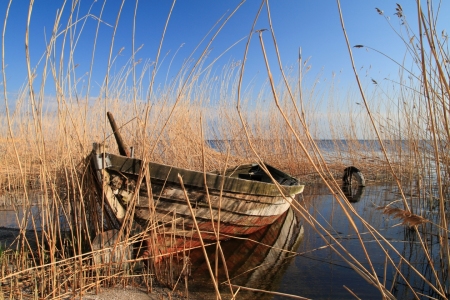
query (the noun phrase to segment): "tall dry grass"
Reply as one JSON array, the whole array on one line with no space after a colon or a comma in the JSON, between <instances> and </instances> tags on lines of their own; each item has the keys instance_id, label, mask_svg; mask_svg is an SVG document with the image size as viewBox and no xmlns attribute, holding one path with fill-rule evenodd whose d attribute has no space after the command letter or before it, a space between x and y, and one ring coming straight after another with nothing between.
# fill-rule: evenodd
<instances>
[{"instance_id":1,"label":"tall dry grass","mask_svg":"<svg viewBox=\"0 0 450 300\"><path fill-rule=\"evenodd\" d=\"M277 47L275 33L272 28L266 33L251 28L247 44L258 42L266 60L260 62L267 67L268 81L255 98L252 92L244 93L242 87L247 51L242 62L230 63L218 77L206 61L210 48L208 42L197 59L189 58L176 77L161 88L155 87L155 77L161 76L160 47L154 63L136 61L136 54L141 50L133 45L132 55L124 65L118 65L116 59L122 52L114 53L114 33L111 39L107 70L98 96L80 89L75 71L74 54L77 50L73 37L84 34L82 24L88 16L77 16L77 2L74 7L64 6L56 17L52 33L39 66L32 65L27 51L27 83L14 97L9 94L6 65L9 58L5 52L5 34L8 29L8 14L4 18L2 40L2 66L4 113L0 115L0 167L0 189L17 213L16 225L20 231L10 250L1 250L2 288L0 296L7 298L29 295L58 298L80 295L88 290L99 290L100 286L142 284L151 290L155 277L175 287L181 278L173 278L172 265L164 265L165 270L157 270L139 260L131 260L131 267L124 267L120 264L94 264L95 256L110 250L92 250L93 236L113 227L113 222L102 221L97 210L98 197L90 182L87 158L94 142L104 142L111 152L116 151L116 145L106 118L106 111L112 111L127 142L135 148L136 157L196 170L222 170L227 165L261 160L287 171L307 182L322 180L335 195L335 201L345 212L349 223L359 238L362 251L368 264L361 263L336 238L331 241L322 223L301 204L292 205L337 254L365 279L377 287L384 298L394 297L373 266L356 222L361 222L385 255L387 263L398 269L399 276L404 276L398 264L407 264L412 272L420 273L376 228L356 213L341 190L339 179L343 168L351 164L362 168L369 180L391 180L396 182L403 205L394 211L392 206L383 207L387 214L403 212L402 217L412 229L421 242L423 253L432 268L432 278L423 278L423 282L441 298L448 297L449 248L447 222L449 161L447 150L450 134L448 128L448 59L447 40L435 31L435 8L418 6L419 34L408 26L409 36L403 37L407 50L419 64L412 70L402 69L405 73L413 75L408 88L401 89L401 98L390 112L380 114L361 89L361 111L345 110L340 117L330 116L331 152L319 144L321 118L315 118L314 104L326 100L315 84L306 87L302 81L308 72L308 62L300 59L297 74L284 75L279 82L274 82L269 65L276 61L282 71L281 57L266 57L266 47ZM439 255L432 254L427 241L430 233L422 229L425 222L431 223L439 236ZM144 236L130 227L126 231L124 245L142 241ZM91 69L86 80L91 83L96 61L96 38L92 45ZM439 210L439 217L433 220L418 213L434 206ZM262 1L259 17L266 17L271 23L269 2ZM231 11L212 31L213 40L235 11ZM49 98L45 92L48 85L54 86L55 96ZM112 29L117 30L121 10ZM412 295L419 297L420 292L411 287ZM28 11L31 16L34 3L31 2ZM26 38L28 44L30 28L28 23ZM39 214L30 213L37 205ZM398 5L398 18L404 18ZM361 133L368 142L361 143ZM133 35L139 26L133 24ZM103 11L97 16L99 25ZM145 77L152 78L146 84Z\"/></svg>"}]
</instances>

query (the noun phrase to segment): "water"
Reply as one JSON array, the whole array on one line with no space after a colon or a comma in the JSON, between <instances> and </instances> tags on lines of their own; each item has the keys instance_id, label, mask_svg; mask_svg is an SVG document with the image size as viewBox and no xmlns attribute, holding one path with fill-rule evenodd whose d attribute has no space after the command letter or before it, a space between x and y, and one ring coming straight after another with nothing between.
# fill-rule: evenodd
<instances>
[{"instance_id":1,"label":"water","mask_svg":"<svg viewBox=\"0 0 450 300\"><path fill-rule=\"evenodd\" d=\"M356 146L359 149L369 149L370 151L381 152L382 148L378 140L356 140L350 142L346 140L328 140L315 140L315 142L318 147L324 154L329 153L336 154L338 150L343 153L347 152ZM229 140L230 141L220 140L207 140L206 142L208 146L214 149L223 153L226 153L228 144L233 144L238 145L246 142L245 141ZM399 141L384 140L384 145L387 150L396 150L400 147L405 150L408 150L409 145L407 140ZM295 144L299 143L295 140L284 140L284 144ZM271 143L270 140L266 140L265 145L270 147ZM275 144L283 144L279 139ZM267 151L274 150L272 149L264 149ZM425 142L421 143L425 145Z\"/></svg>"},{"instance_id":2,"label":"water","mask_svg":"<svg viewBox=\"0 0 450 300\"><path fill-rule=\"evenodd\" d=\"M314 231L311 227L305 224L305 237L297 252L306 254L297 257L294 264L290 266L285 276L286 283L279 290L317 299L348 298L352 296L343 288L344 284L359 297L365 299L380 299L380 293L372 286L368 284L351 269L346 262L328 247L312 252L308 252L326 244ZM367 186L360 201L351 204L363 219L373 226L404 257L429 280L435 284L430 266L424 254L416 232L400 224L402 220L383 214L383 210L378 209L400 198L394 186ZM305 190L305 204L309 209L310 213L320 221L332 236L336 237L350 253L368 268L368 263L356 234L341 209L333 198L324 187L317 186L315 189ZM395 269L389 261L386 268L386 257L378 244L373 237L357 218L353 218L361 233L363 241L373 266L381 282L386 281L386 286L396 298L403 299L414 298L407 285L426 295L437 296L428 285L424 284L424 280L404 263L399 266L405 278L395 277ZM426 243L437 270L440 270L439 261L439 249L437 227L431 223L419 226L419 230L428 232ZM422 213L424 217L433 222L437 222L437 210ZM393 250L386 246L392 259L398 264L400 258ZM302 267L307 268L313 272L303 272ZM402 207L398 200L393 206ZM294 277L296 281L296 285L291 284ZM385 242L380 243L385 246Z\"/></svg>"},{"instance_id":3,"label":"water","mask_svg":"<svg viewBox=\"0 0 450 300\"><path fill-rule=\"evenodd\" d=\"M289 249L290 253L272 249L269 258L267 247L253 241L227 241L222 244L224 249L235 249L230 253L226 251L227 265L231 267L230 273L231 283L236 285L295 295L315 299L345 299L354 298L347 288L362 299L381 299L380 291L365 280L319 236L312 226L300 218L303 236L297 240L291 235L283 236L282 232L293 232L292 227L299 226L283 219L268 230L276 237L273 248L279 248L284 238L284 249ZM351 203L355 210L393 245L397 251L409 261L429 280L433 283L433 275L415 232L400 224L401 220L387 216L377 207L383 207L392 201L399 199L394 186L366 186L358 201ZM335 237L355 259L371 271L370 266L354 230L348 221L343 211L326 187L322 185L306 187L301 204L322 224L329 235L325 240L332 242L329 236ZM436 298L436 293L415 273L405 264L399 264L404 278L396 275L395 268L389 263L379 245L358 220L354 218L374 269L379 279L396 298L407 299L413 298L413 294L408 289L407 282L417 291ZM201 257L193 260L192 272L188 287L195 299L214 299L214 292L202 252L193 252L194 257ZM240 291L240 299L287 299L281 296ZM430 234L428 244L437 262L438 248L437 240ZM265 244L270 244L270 240L263 235L259 237L249 237ZM400 257L390 248L389 253L397 265ZM225 285L221 285L221 293L230 296L229 288ZM214 261L215 246L209 248L210 260ZM422 227L431 232L436 231L432 224ZM235 270L236 261L240 262L241 267ZM224 282L224 276L219 276L219 282ZM340 250L349 261L349 256ZM277 262L268 266L268 261Z\"/></svg>"},{"instance_id":4,"label":"water","mask_svg":"<svg viewBox=\"0 0 450 300\"><path fill-rule=\"evenodd\" d=\"M347 299L354 298L347 288L362 299L381 299L380 292L352 269L346 261L332 250L329 243L334 244L330 237L336 238L355 259L370 270L369 264L355 232L337 201L324 185L307 185L299 203L325 228L318 231L327 234L324 241L313 227L297 213L291 210L284 215L273 225L255 233L246 239L234 239L222 243L231 284L235 285L232 291L236 292L238 286L289 294L315 299ZM420 245L417 233L400 224L401 220L388 216L380 209L393 201L400 199L396 187L388 185L366 186L363 190L353 191L350 205L388 241L394 246L396 251L410 262L431 282L435 284L433 273ZM414 296L409 290L408 284L425 295L437 297L436 293L415 273L405 263L398 265L404 277L396 276L395 269L372 236L357 218L353 216L375 271L379 279L397 299L410 299ZM194 299L214 299L215 293L203 253L200 249L190 252L190 265L188 280L189 294ZM38 198L27 210L20 205L1 205L0 210L0 239L3 245L7 241L12 241L19 231L5 228L17 228L17 220L26 215L35 217L37 227L40 228L41 203ZM435 224L429 223L418 227L430 233L425 241L435 262L436 269L440 272L438 235ZM238 299L286 299L266 293L245 291L241 289L238 293ZM436 223L437 210L421 211L424 217ZM220 291L224 298L230 298L230 290L226 284L220 284ZM227 282L222 263L219 263L220 271L218 283ZM210 261L215 262L215 244L208 248ZM397 266L400 258L392 249L386 248ZM177 284L183 292L184 278ZM344 251L340 250L346 259L352 261ZM401 208L401 201L393 203ZM449 286L448 278L443 284ZM16 210L19 218L16 220ZM381 242L384 247L387 242Z\"/></svg>"},{"instance_id":5,"label":"water","mask_svg":"<svg viewBox=\"0 0 450 300\"><path fill-rule=\"evenodd\" d=\"M305 223L305 237L303 242L296 251L301 254L290 265L285 274L278 290L287 293L315 299L347 299L353 296L343 287L345 286L352 290L361 299L379 299L380 295L376 288L369 284L346 263L342 258L337 255L315 231L312 227ZM360 243L342 210L324 186L318 186L313 189L305 191L304 200L305 206L309 208L309 212L323 225L330 235L338 239L349 252L359 261L365 263L366 259L362 251ZM391 226L390 221L381 215L375 206L382 206L387 199L382 187L366 187L363 196L359 202L352 203L353 207L368 221L376 228L385 232ZM368 235L362 235L369 252L375 252L376 244L371 242L372 238ZM385 260L379 255L372 255L372 261L377 269L383 266ZM399 227L394 230L393 235L401 235L403 229Z\"/></svg>"},{"instance_id":6,"label":"water","mask_svg":"<svg viewBox=\"0 0 450 300\"><path fill-rule=\"evenodd\" d=\"M19 240L20 229L26 229L25 234L33 249L36 249L36 236L35 231L40 234L44 229L58 224L61 231L67 230L68 223L61 206L57 212L50 201L45 201L43 193L33 191L28 193L28 197L29 201L25 201L26 197L20 193L10 193L6 192L0 195L0 246L7 248L14 248Z\"/></svg>"},{"instance_id":7,"label":"water","mask_svg":"<svg viewBox=\"0 0 450 300\"><path fill-rule=\"evenodd\" d=\"M29 230L33 230L35 229L41 231L49 221L55 222L57 221L53 219L58 216L58 213L52 213L53 207L51 201L46 201L42 193L35 191L28 192L28 201L25 200L26 198L24 194L18 193L5 193L0 196L0 227L17 229L21 228ZM65 225L67 223L63 215L62 210L59 213L59 222Z\"/></svg>"}]
</instances>

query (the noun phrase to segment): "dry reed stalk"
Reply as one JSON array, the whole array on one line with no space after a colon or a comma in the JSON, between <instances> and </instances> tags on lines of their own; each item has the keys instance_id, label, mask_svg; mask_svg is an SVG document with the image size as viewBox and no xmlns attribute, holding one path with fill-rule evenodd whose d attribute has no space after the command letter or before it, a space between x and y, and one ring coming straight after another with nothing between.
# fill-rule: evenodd
<instances>
[{"instance_id":1,"label":"dry reed stalk","mask_svg":"<svg viewBox=\"0 0 450 300\"><path fill-rule=\"evenodd\" d=\"M219 205L217 221L217 226L218 234L220 234L221 209L222 200L224 183L225 183L225 175L228 167L229 149L227 152L227 156L223 170L222 174L223 178L221 184L219 196ZM227 283L229 286L232 295L233 295L233 291L231 286L231 282L230 282L228 269L224 255L220 244L219 243L216 247L216 256L217 258L219 253L220 253L222 260L226 278L227 278ZM218 274L218 263L216 263L216 274ZM218 278L218 275L215 276Z\"/></svg>"},{"instance_id":2,"label":"dry reed stalk","mask_svg":"<svg viewBox=\"0 0 450 300\"><path fill-rule=\"evenodd\" d=\"M321 232L326 232L326 230L321 223L316 220L316 218L309 213L308 210L301 205L295 205L294 208L311 227L311 228L317 232L319 236L331 250L335 253L344 261L356 272L363 278L368 282L374 285L379 288L383 296L394 300L394 296L383 286L378 284L378 278L374 278L375 275L370 272L362 265L360 261L353 256L334 236L330 235L325 236ZM341 249L343 253L349 257L348 260L334 245ZM383 248L378 239L374 236L375 240L381 248ZM384 241L386 244L390 245L390 243L381 236L380 239ZM372 228L371 233L378 232ZM394 249L400 257L402 257L400 253ZM420 275L421 277L421 273L417 270L414 270ZM330 238L333 244L327 239Z\"/></svg>"},{"instance_id":3,"label":"dry reed stalk","mask_svg":"<svg viewBox=\"0 0 450 300\"><path fill-rule=\"evenodd\" d=\"M180 102L188 86L188 80L193 79L195 73L209 50L212 43L228 21L238 10L244 2L244 0L236 6L236 7L229 15L215 33L201 54L199 58L195 61L194 65L188 73L186 79L182 83L181 87L177 93L175 102L170 110L170 112L157 136L156 140L154 143L154 145L150 151L150 154L153 154L157 145L160 140L165 128L167 127L175 111L175 109ZM148 110L146 116L146 121L148 118Z\"/></svg>"},{"instance_id":4,"label":"dry reed stalk","mask_svg":"<svg viewBox=\"0 0 450 300\"><path fill-rule=\"evenodd\" d=\"M359 300L360 300L362 299L358 297L351 289L344 285L342 286L355 298Z\"/></svg>"},{"instance_id":5,"label":"dry reed stalk","mask_svg":"<svg viewBox=\"0 0 450 300\"><path fill-rule=\"evenodd\" d=\"M2 33L2 66L3 88L3 94L5 105L5 112L7 120L8 128L8 133L11 140L18 163L19 171L20 169L21 178L24 178L23 175L22 167L19 156L17 147L15 141L14 135L12 130L12 126L9 109L8 101L7 88L7 84L5 70L5 39L6 27L7 23L12 0L10 0L7 7L5 16L4 21ZM23 187L27 186L23 181Z\"/></svg>"},{"instance_id":6,"label":"dry reed stalk","mask_svg":"<svg viewBox=\"0 0 450 300\"><path fill-rule=\"evenodd\" d=\"M220 226L221 218L220 220L221 204L222 196L223 192L223 188L225 181L225 173L227 169L228 155L227 156L227 162L226 160L221 182L221 186L219 194L219 198L217 222L217 230L214 224L213 208L212 210L211 201L207 184L205 158L205 154L204 143L202 143L202 155L204 180L204 184L206 192L206 195L209 207L211 222L214 233L216 237L215 274L215 281L218 285L218 273L219 253L222 260L225 275L227 280L226 280L230 289L230 292L233 296L233 289L232 289L228 271L227 264L221 245L220 236ZM205 141L203 134L203 127L202 118L200 118L201 132L201 141Z\"/></svg>"},{"instance_id":7,"label":"dry reed stalk","mask_svg":"<svg viewBox=\"0 0 450 300\"><path fill-rule=\"evenodd\" d=\"M382 149L382 151L385 157L385 160L391 170L391 173L394 177L401 193L402 194L403 204L406 210L410 210L409 206L404 195L401 183L391 163L384 144L383 139L382 139L377 126L374 119L370 108L366 99L365 94L363 89L354 63L352 51L349 42L344 24L344 20L343 18L339 0L337 0L338 9L342 28L345 40L346 40L347 47L356 81L360 91L361 96L369 118L373 126L373 130L375 131L378 141Z\"/></svg>"},{"instance_id":8,"label":"dry reed stalk","mask_svg":"<svg viewBox=\"0 0 450 300\"><path fill-rule=\"evenodd\" d=\"M431 99L430 90L428 86L427 73L427 69L425 63L425 51L421 50L422 73L426 99L428 104L428 108L430 113L429 117L433 139L434 156L436 164L436 169L437 181L439 189L440 213L441 224L443 228L448 228L448 224L445 211L445 199L442 188L443 184L443 180L441 176L440 149L438 144L440 139L437 136L436 127L435 112L434 107L436 104L434 99ZM432 28L424 31L430 46L431 52L435 60L439 76L438 76L441 89L446 92L448 97L450 90L448 81L448 77L444 73L440 58L437 56L435 48L434 38L432 39L430 35L434 33ZM441 234L443 238L441 244L442 249L441 252L442 257L446 257L447 274L450 274L450 247L447 241L449 238L448 230L441 230ZM420 45L422 50L424 49L423 36L422 31L424 26L426 28L427 23L422 12L419 0L417 3L417 10L419 21ZM445 132L448 141L450 138L450 131L447 118L447 101L442 101L444 113ZM431 13L431 9L428 4L428 13L430 18ZM432 22L431 17L428 22ZM432 26L434 24L428 24Z\"/></svg>"},{"instance_id":9,"label":"dry reed stalk","mask_svg":"<svg viewBox=\"0 0 450 300\"><path fill-rule=\"evenodd\" d=\"M390 166L391 170L391 174L393 175L397 182L397 184L399 188L402 195L403 202L406 203L406 199L401 186L398 178L395 171L393 169L391 165ZM365 97L360 85L357 73L355 70L355 75L357 79L361 92L362 95L366 105L366 110L369 111L369 109L366 102ZM420 52L422 55L422 59L420 60L422 64L422 66L421 70L425 70L424 63L425 60L423 56L424 54L423 50ZM430 97L427 97L429 110L432 117L433 119L433 111L431 108L430 101ZM438 289L440 294L444 293L444 291L441 286L438 278L438 284L437 282ZM347 43L349 51L350 56L352 56L351 51L348 44L348 40L346 34L344 26L343 28ZM388 158L383 144L381 144L383 149L383 153L384 153L386 157L386 160L389 164L389 160ZM378 134L378 136L379 142L382 143L382 140ZM437 149L436 144L432 147L432 148L436 150ZM419 221L423 221L421 220L415 220L414 218L413 222ZM436 132L436 131L432 129L432 134ZM434 289L434 285L431 285L433 289ZM434 138L433 141L436 141L436 138ZM341 21L342 19L342 14L340 14L341 16ZM423 49L423 44L421 44L422 46L421 48ZM419 3L417 7L420 7ZM375 124L374 122L374 127L376 127ZM426 251L428 250L424 249L426 253ZM438 170L439 170L439 166L438 165ZM440 171L437 172L440 174ZM439 182L439 178L438 183L440 186ZM431 267L434 269L434 266ZM338 0L338 4L339 6L339 2ZM352 59L352 63L353 65L353 61ZM426 82L426 78L425 76L425 80ZM427 94L427 89L426 92Z\"/></svg>"},{"instance_id":10,"label":"dry reed stalk","mask_svg":"<svg viewBox=\"0 0 450 300\"><path fill-rule=\"evenodd\" d=\"M242 116L240 109L239 110L240 104L239 106L240 101L239 92L240 88L238 88L238 107L237 105L238 110L238 114L239 114L243 125L244 131L245 131L247 136L247 140L250 141L249 135ZM245 52L244 57L244 61L245 63L245 59L249 43L250 42L247 42L246 52ZM253 151L257 157L258 155L255 150L250 143L250 147L254 150ZM241 69L241 73L240 78L242 78L243 70L243 66ZM270 77L270 71L269 73L269 79ZM276 97L276 95L274 92L274 96ZM253 33L253 28L252 31ZM262 9L262 6L261 7Z\"/></svg>"},{"instance_id":11,"label":"dry reed stalk","mask_svg":"<svg viewBox=\"0 0 450 300\"><path fill-rule=\"evenodd\" d=\"M329 170L324 158L316 143L312 137L309 127L306 122L301 90L300 93L300 102L302 110L301 114L297 106L292 92L282 67L280 54L279 53L271 18L269 4L266 0L267 11L270 29L278 63L284 83L287 89L294 108L295 115L301 123L304 129L308 142L312 145L313 155L315 156L315 160L310 156L306 146L301 140L295 130L292 122L288 121L287 113L282 109L274 86L272 77L266 55L262 38L262 32L259 33L261 47L264 55L266 67L268 72L269 80L272 90L272 92L277 108L280 112L288 128L288 131L293 133L300 146L303 151L303 154L307 156L308 160L314 167L317 173L325 175L321 162L323 162L323 166L326 168L328 173L332 173ZM301 78L299 78L299 89L301 86ZM320 170L315 166L317 165L313 162L316 161ZM300 56L299 66L301 63L301 58ZM301 67L298 67L301 71Z\"/></svg>"},{"instance_id":12,"label":"dry reed stalk","mask_svg":"<svg viewBox=\"0 0 450 300\"><path fill-rule=\"evenodd\" d=\"M216 293L216 297L221 300L221 296L218 288L218 284L213 273L206 250L201 233L196 220L195 214L190 203L190 201L185 188L184 185L182 177L178 174L178 176L180 183L182 190L183 188L184 195L191 213L194 225L199 236L199 239L201 243L203 252L211 278Z\"/></svg>"},{"instance_id":13,"label":"dry reed stalk","mask_svg":"<svg viewBox=\"0 0 450 300\"><path fill-rule=\"evenodd\" d=\"M232 286L239 289L244 290L269 294L273 295L280 296L288 298L306 300L310 300L310 298L307 298L290 294L283 293L277 292L269 291L258 289L235 285L233 284Z\"/></svg>"},{"instance_id":14,"label":"dry reed stalk","mask_svg":"<svg viewBox=\"0 0 450 300\"><path fill-rule=\"evenodd\" d=\"M316 166L312 160L309 156L304 145L300 140L294 129L286 116L283 110L279 105L278 97L274 87L273 81L267 58L265 50L264 43L262 37L262 31L259 31L259 36L261 47L263 54L266 66L270 84L271 84L273 93L274 100L277 104L279 110L289 127L296 137L297 141L298 141L300 146L301 146L313 165ZM348 212L344 207L340 201L338 201L347 217L350 223L357 234L362 248L369 263L369 265L372 270L372 275L371 277L374 282L382 294L383 292L384 288L379 281L369 255L367 251L363 241L359 234L359 231L356 225L350 216ZM269 9L267 3L266 3L268 11ZM320 175L322 173L317 169ZM327 184L326 180L323 181ZM330 190L333 189L329 186ZM282 67L280 66L280 67L282 71Z\"/></svg>"}]
</instances>

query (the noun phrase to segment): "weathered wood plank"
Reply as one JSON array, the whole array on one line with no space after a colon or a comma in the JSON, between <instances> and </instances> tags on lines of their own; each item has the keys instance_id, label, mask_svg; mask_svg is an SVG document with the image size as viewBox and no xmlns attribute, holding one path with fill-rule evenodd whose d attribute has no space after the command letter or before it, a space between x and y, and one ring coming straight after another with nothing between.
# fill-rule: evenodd
<instances>
[{"instance_id":1,"label":"weathered wood plank","mask_svg":"<svg viewBox=\"0 0 450 300\"><path fill-rule=\"evenodd\" d=\"M226 177L212 173L206 173L206 182L209 189L216 190L221 190L223 180L224 181L223 188L224 191L265 196L278 196L281 194L275 184L267 182L259 182L251 180L245 180L233 177ZM186 187L191 187L204 188L204 173L196 171L178 168L162 164L149 163L150 174L152 178L162 180L171 183L178 183L178 174L180 174ZM109 169L118 171L124 173L138 175L141 170L141 161L142 160L109 154L108 157L111 162ZM302 193L304 186L298 184L290 186L282 186L283 192L288 195ZM295 179L286 174L286 178L290 178ZM281 170L276 173L280 176Z\"/></svg>"},{"instance_id":2,"label":"weathered wood plank","mask_svg":"<svg viewBox=\"0 0 450 300\"><path fill-rule=\"evenodd\" d=\"M157 220L162 223L169 223L176 217L178 225L182 224L188 228L192 227L193 220L185 198L185 192L179 184L178 173L182 176L188 198L195 210L195 217L202 231L210 233L204 233L213 237L213 224L218 222L220 209L221 233L233 235L243 235L252 233L265 226L271 224L288 209L295 195L303 191L303 186L294 178L270 166L266 166L275 180L282 184L283 195L275 184L271 182L271 178L257 165L243 165L228 170L225 177L216 172L206 173L183 169L156 163L149 163L149 169L153 199L156 212L154 216L150 215L148 193L144 184L140 189L135 209L135 219L145 223L147 219ZM98 171L104 172L105 176L97 176L98 180L103 181L103 191L111 207L123 207L115 211L118 218L123 217L125 211L130 200L135 198L137 179L142 169L142 160L106 153L96 153L93 161ZM209 197L205 194L208 187ZM204 183L206 175L206 187Z\"/></svg>"}]
</instances>

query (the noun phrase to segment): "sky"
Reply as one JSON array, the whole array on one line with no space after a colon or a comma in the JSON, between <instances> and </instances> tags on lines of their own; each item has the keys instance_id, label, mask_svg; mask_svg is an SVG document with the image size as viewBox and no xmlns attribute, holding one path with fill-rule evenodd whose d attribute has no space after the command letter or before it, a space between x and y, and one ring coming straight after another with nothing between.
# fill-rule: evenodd
<instances>
[{"instance_id":1,"label":"sky","mask_svg":"<svg viewBox=\"0 0 450 300\"><path fill-rule=\"evenodd\" d=\"M135 48L142 47L136 55L135 60L154 62L165 23L173 1L139 0L135 17L136 1L102 0L80 0L73 18L80 21L70 29L77 39L73 62L76 66L77 90L87 91L87 74L90 70L96 30L99 16L102 20L96 45L91 85L91 95L96 96L107 72L107 63L118 12L123 3L112 52L115 62L110 71L110 75L116 75L132 56L133 24L136 24ZM305 1L301 0L278 0L269 2L273 26L284 68L296 74L300 47L303 59L308 59L310 70L305 79L306 83L326 86L326 81L330 82L334 73L337 86L344 90L356 85L339 17L337 2L328 0ZM386 78L398 78L398 67L391 59L401 63L405 55L405 46L394 30L403 30L396 15L396 1L367 0L361 1L341 0L341 7L350 44L368 46L388 55L391 60L373 50L353 48L356 67L367 86L374 80L381 83ZM234 0L221 1L203 0L177 0L174 6L162 47L157 83L161 84L173 78L200 43L200 48L191 56L194 60L198 58L220 25L241 2ZM261 1L247 0L225 25L211 45L207 64L220 57L212 67L212 73L218 74L233 62L242 61L247 40ZM14 95L27 79L25 47L25 37L29 2L24 0L13 0L6 26L4 49L5 68L8 93ZM42 78L43 63L41 59L51 34L56 14L63 4L62 0L35 0L31 13L29 50L32 66L37 66L35 83L39 83ZM263 83L267 76L258 35L253 35L246 64L244 81L246 85ZM278 79L276 59L270 32L266 31L263 36L272 71ZM408 21L416 31L416 1L399 1ZM58 30L61 34L68 23L72 2L67 1ZM255 29L269 29L267 10L263 9ZM54 53L57 63L61 57L64 34L58 37ZM441 16L450 16L450 3L444 1L441 8ZM450 18L440 17L437 28L448 29ZM8 4L6 0L0 2L0 15L4 18ZM51 95L55 93L54 84L47 83L45 93ZM65 43L64 60L69 56L69 38ZM378 14L376 7L383 11L384 15ZM63 67L67 73L67 60ZM237 42L229 51L224 51Z\"/></svg>"}]
</instances>

